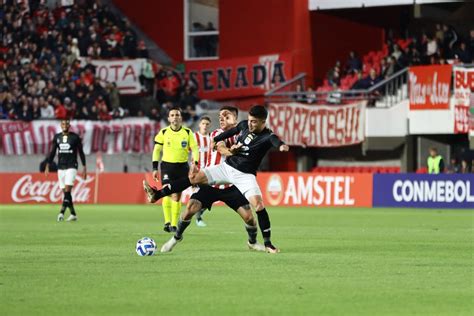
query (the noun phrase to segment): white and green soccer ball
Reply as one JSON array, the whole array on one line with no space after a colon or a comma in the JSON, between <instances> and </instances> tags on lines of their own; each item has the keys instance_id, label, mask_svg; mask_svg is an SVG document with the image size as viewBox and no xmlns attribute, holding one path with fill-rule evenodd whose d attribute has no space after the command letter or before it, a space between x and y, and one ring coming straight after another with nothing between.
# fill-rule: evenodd
<instances>
[{"instance_id":1,"label":"white and green soccer ball","mask_svg":"<svg viewBox=\"0 0 474 316\"><path fill-rule=\"evenodd\" d=\"M139 256L153 256L157 249L156 244L154 240L148 237L144 237L137 241L136 247L136 251Z\"/></svg>"}]
</instances>

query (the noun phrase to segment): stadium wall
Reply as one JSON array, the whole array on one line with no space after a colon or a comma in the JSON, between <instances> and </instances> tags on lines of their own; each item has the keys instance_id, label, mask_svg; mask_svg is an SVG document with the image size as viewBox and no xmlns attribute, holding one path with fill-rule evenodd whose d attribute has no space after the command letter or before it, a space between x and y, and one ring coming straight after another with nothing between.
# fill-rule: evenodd
<instances>
[{"instance_id":1,"label":"stadium wall","mask_svg":"<svg viewBox=\"0 0 474 316\"><path fill-rule=\"evenodd\" d=\"M343 174L321 173L259 173L257 178L263 193L264 201L268 206L315 207L395 207L418 208L459 208L474 209L474 176L467 174L435 175L407 174ZM97 173L88 175L86 179L78 176L73 191L73 198L77 203L98 204L145 204L146 200L140 182L145 178L152 182L150 174ZM55 174L46 175L38 173L0 173L0 204L21 203L57 203L63 198ZM188 188L183 195L183 202L187 201L193 190Z\"/></svg>"}]
</instances>

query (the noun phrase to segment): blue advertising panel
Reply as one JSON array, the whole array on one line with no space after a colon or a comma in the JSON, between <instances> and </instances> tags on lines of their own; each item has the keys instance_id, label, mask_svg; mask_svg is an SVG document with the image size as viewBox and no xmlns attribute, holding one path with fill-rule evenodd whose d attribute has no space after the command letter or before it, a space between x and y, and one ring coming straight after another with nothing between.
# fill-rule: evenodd
<instances>
[{"instance_id":1,"label":"blue advertising panel","mask_svg":"<svg viewBox=\"0 0 474 316\"><path fill-rule=\"evenodd\" d=\"M441 174L437 175L423 174L375 174L373 184L373 207L406 207L429 208L467 208L474 209L474 174Z\"/></svg>"}]
</instances>

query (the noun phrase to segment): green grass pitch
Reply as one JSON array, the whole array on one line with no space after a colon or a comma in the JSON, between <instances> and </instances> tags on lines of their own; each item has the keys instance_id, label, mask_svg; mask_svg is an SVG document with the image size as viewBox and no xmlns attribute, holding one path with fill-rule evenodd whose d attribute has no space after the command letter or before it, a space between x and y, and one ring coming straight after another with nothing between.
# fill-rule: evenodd
<instances>
[{"instance_id":1,"label":"green grass pitch","mask_svg":"<svg viewBox=\"0 0 474 316\"><path fill-rule=\"evenodd\" d=\"M240 218L229 209L217 207L204 215L209 227L199 228L193 222L186 232L184 240L171 253L145 257L137 256L134 249L137 239L146 236L153 237L159 247L171 236L162 231L162 213L160 207L152 205L131 206L77 205L79 221L75 223L56 223L58 205L0 205L0 315L474 315L473 230L474 211L465 210L295 208L269 207L274 243L283 250L279 255L251 252L246 249L246 233Z\"/></svg>"}]
</instances>

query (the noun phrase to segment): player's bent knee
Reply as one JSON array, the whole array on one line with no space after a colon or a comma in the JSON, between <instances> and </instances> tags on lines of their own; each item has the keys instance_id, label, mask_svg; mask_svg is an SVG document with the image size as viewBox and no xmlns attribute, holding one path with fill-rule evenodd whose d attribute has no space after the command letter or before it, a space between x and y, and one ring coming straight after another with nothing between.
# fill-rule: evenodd
<instances>
[{"instance_id":1,"label":"player's bent knee","mask_svg":"<svg viewBox=\"0 0 474 316\"><path fill-rule=\"evenodd\" d=\"M195 199L190 199L187 206L186 211L186 212L191 214L191 216L195 214L201 210L202 208L202 203L199 201Z\"/></svg>"}]
</instances>

